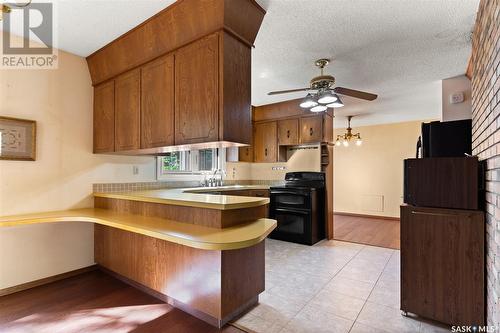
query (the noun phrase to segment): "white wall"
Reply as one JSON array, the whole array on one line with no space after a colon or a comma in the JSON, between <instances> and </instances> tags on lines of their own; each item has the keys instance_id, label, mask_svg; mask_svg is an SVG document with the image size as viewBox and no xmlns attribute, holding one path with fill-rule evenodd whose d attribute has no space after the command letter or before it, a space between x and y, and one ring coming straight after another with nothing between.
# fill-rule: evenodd
<instances>
[{"instance_id":1,"label":"white wall","mask_svg":"<svg viewBox=\"0 0 500 333\"><path fill-rule=\"evenodd\" d=\"M155 163L153 157L131 157L92 154L92 111L93 95L90 77L85 59L59 50L59 68L55 70L0 70L0 115L37 120L37 161L10 161L0 160L0 216L92 206L92 184L98 182L151 181L155 179ZM50 225L28 226L12 228L0 228L0 289L83 267L93 263L93 225L83 223L61 223ZM133 164L139 166L139 175L132 175Z\"/></svg>"},{"instance_id":2,"label":"white wall","mask_svg":"<svg viewBox=\"0 0 500 333\"><path fill-rule=\"evenodd\" d=\"M421 121L414 121L402 123L357 127L353 123L353 133L359 132L363 139L363 145L357 146L352 144L348 147L334 147L334 211L339 212L394 217L399 217L399 207L403 201L403 159L415 157L416 143L420 134ZM335 135L344 133L346 129L335 129Z\"/></svg>"},{"instance_id":3,"label":"white wall","mask_svg":"<svg viewBox=\"0 0 500 333\"><path fill-rule=\"evenodd\" d=\"M442 80L442 121L449 121L467 119L471 119L472 115L471 94L471 81L464 75L459 76ZM464 100L462 103L454 104L450 103L450 95L458 92L462 92L464 95Z\"/></svg>"}]
</instances>

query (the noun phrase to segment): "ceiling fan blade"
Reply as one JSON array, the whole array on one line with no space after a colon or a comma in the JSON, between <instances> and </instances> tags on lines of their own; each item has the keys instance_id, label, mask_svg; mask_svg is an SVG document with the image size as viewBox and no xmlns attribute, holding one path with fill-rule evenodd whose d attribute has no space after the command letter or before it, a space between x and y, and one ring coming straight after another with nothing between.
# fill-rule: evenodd
<instances>
[{"instance_id":1,"label":"ceiling fan blade","mask_svg":"<svg viewBox=\"0 0 500 333\"><path fill-rule=\"evenodd\" d=\"M305 91L312 90L309 87L307 88L303 88L287 90L277 91L273 91L268 93L268 95L275 95L279 94L295 92Z\"/></svg>"},{"instance_id":2,"label":"ceiling fan blade","mask_svg":"<svg viewBox=\"0 0 500 333\"><path fill-rule=\"evenodd\" d=\"M376 99L377 95L361 91L346 88L342 87L336 87L333 89L335 93L352 97L371 101Z\"/></svg>"}]
</instances>

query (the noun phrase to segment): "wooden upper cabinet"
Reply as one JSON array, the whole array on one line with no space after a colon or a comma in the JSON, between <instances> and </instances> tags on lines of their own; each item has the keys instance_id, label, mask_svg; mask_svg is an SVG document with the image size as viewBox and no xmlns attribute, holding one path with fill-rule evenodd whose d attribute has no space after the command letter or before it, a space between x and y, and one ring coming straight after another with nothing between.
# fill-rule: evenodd
<instances>
[{"instance_id":1,"label":"wooden upper cabinet","mask_svg":"<svg viewBox=\"0 0 500 333\"><path fill-rule=\"evenodd\" d=\"M255 142L254 149L254 154L255 162L276 162L278 153L277 136L277 121L272 122L258 123L255 124L254 141Z\"/></svg>"},{"instance_id":2,"label":"wooden upper cabinet","mask_svg":"<svg viewBox=\"0 0 500 333\"><path fill-rule=\"evenodd\" d=\"M115 151L135 150L140 148L140 70L136 69L116 78L115 83Z\"/></svg>"},{"instance_id":3,"label":"wooden upper cabinet","mask_svg":"<svg viewBox=\"0 0 500 333\"><path fill-rule=\"evenodd\" d=\"M213 34L182 48L176 53L175 76L175 145L215 141L218 141L219 101L218 81L219 73L218 34Z\"/></svg>"},{"instance_id":4,"label":"wooden upper cabinet","mask_svg":"<svg viewBox=\"0 0 500 333\"><path fill-rule=\"evenodd\" d=\"M175 81L174 72L174 55L167 55L141 68L141 148L150 148L174 145L174 96L175 92L174 85Z\"/></svg>"},{"instance_id":5,"label":"wooden upper cabinet","mask_svg":"<svg viewBox=\"0 0 500 333\"><path fill-rule=\"evenodd\" d=\"M94 103L93 126L93 149L94 153L113 152L115 143L114 136L114 81L110 81L99 85L94 88Z\"/></svg>"},{"instance_id":6,"label":"wooden upper cabinet","mask_svg":"<svg viewBox=\"0 0 500 333\"><path fill-rule=\"evenodd\" d=\"M253 162L254 160L254 151L253 147L249 146L250 147L240 147L239 150L239 159L237 159L241 162Z\"/></svg>"},{"instance_id":7,"label":"wooden upper cabinet","mask_svg":"<svg viewBox=\"0 0 500 333\"><path fill-rule=\"evenodd\" d=\"M318 143L323 141L323 116L313 116L311 117L304 117L300 118L300 143L314 143L318 142Z\"/></svg>"},{"instance_id":8,"label":"wooden upper cabinet","mask_svg":"<svg viewBox=\"0 0 500 333\"><path fill-rule=\"evenodd\" d=\"M299 138L298 131L299 123L298 119L289 119L283 120L278 121L278 145L295 145L299 144Z\"/></svg>"}]
</instances>

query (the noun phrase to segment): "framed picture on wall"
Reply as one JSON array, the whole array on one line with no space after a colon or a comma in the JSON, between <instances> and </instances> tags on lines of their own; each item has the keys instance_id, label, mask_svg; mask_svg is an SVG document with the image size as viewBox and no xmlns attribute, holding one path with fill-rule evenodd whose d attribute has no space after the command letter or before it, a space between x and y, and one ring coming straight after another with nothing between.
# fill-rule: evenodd
<instances>
[{"instance_id":1,"label":"framed picture on wall","mask_svg":"<svg viewBox=\"0 0 500 333\"><path fill-rule=\"evenodd\" d=\"M36 158L36 121L6 117L0 116L0 160L27 160L34 161Z\"/></svg>"}]
</instances>

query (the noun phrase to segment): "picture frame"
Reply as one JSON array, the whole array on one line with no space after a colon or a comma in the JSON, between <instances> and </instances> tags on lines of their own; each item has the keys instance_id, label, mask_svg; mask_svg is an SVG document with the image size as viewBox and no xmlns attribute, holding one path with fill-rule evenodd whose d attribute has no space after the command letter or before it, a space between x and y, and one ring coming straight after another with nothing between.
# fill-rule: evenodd
<instances>
[{"instance_id":1,"label":"picture frame","mask_svg":"<svg viewBox=\"0 0 500 333\"><path fill-rule=\"evenodd\" d=\"M36 161L36 121L31 120L7 117L0 116L0 160L13 160Z\"/></svg>"}]
</instances>

